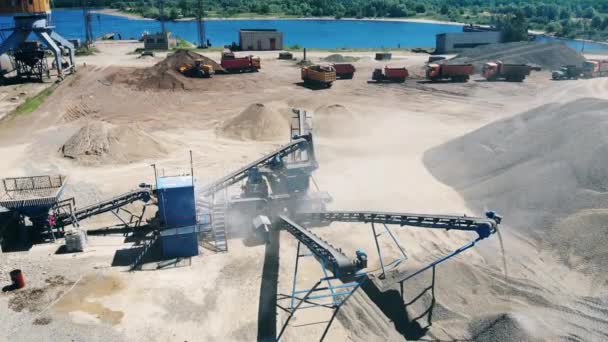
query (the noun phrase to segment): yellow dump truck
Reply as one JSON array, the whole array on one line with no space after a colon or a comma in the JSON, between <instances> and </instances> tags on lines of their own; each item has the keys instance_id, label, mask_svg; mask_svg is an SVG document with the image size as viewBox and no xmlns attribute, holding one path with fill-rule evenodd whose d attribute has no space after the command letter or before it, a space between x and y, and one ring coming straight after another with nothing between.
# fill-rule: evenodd
<instances>
[{"instance_id":1,"label":"yellow dump truck","mask_svg":"<svg viewBox=\"0 0 608 342\"><path fill-rule=\"evenodd\" d=\"M329 65L315 65L308 67L303 67L301 70L301 77L305 84L307 85L322 86L327 88L331 87L332 83L336 80L336 71L334 67Z\"/></svg>"}]
</instances>

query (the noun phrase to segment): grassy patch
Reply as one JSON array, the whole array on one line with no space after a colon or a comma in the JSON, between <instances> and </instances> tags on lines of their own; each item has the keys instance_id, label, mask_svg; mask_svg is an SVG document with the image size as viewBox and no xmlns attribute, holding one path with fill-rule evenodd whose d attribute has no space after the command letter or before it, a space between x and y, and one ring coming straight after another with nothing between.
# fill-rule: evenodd
<instances>
[{"instance_id":1,"label":"grassy patch","mask_svg":"<svg viewBox=\"0 0 608 342\"><path fill-rule=\"evenodd\" d=\"M93 46L85 47L86 46L82 46L78 48L77 48L75 52L75 55L78 56L88 56L93 55L100 52L99 51L99 50Z\"/></svg>"},{"instance_id":2,"label":"grassy patch","mask_svg":"<svg viewBox=\"0 0 608 342\"><path fill-rule=\"evenodd\" d=\"M45 99L53 93L57 86L57 84L53 84L40 92L36 95L29 97L20 105L7 116L15 116L19 115L32 113L34 111L43 103Z\"/></svg>"}]
</instances>

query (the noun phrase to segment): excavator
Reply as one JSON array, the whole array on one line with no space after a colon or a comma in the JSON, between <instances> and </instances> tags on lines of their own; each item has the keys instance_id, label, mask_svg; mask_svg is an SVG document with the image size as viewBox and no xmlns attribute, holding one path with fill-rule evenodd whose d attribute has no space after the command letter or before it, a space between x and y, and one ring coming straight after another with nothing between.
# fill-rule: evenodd
<instances>
[{"instance_id":1,"label":"excavator","mask_svg":"<svg viewBox=\"0 0 608 342\"><path fill-rule=\"evenodd\" d=\"M210 78L214 72L213 66L208 64L204 64L204 60L198 59L191 64L184 64L178 68L179 72L188 77L199 78Z\"/></svg>"}]
</instances>

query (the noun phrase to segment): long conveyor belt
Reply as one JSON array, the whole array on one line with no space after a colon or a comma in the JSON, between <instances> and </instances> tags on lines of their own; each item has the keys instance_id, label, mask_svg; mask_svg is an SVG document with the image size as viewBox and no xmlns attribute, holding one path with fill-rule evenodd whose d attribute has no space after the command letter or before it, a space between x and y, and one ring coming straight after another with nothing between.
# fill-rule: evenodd
<instances>
[{"instance_id":1,"label":"long conveyor belt","mask_svg":"<svg viewBox=\"0 0 608 342\"><path fill-rule=\"evenodd\" d=\"M234 184L242 180L247 177L247 172L253 168L265 165L269 163L278 156L283 157L302 149L309 143L307 139L303 138L298 138L287 144L282 146L276 150L227 175L216 181L204 187L200 192L204 195L210 195L218 191Z\"/></svg>"},{"instance_id":2,"label":"long conveyor belt","mask_svg":"<svg viewBox=\"0 0 608 342\"><path fill-rule=\"evenodd\" d=\"M359 212L351 211L329 211L325 212L303 212L297 213L295 217L299 222L311 224L325 224L333 222L355 222L370 223L393 224L403 226L410 226L451 230L475 231L481 239L485 238L496 232L497 225L500 223L500 217L492 213L488 213L486 218L469 217L465 216L433 215L404 213L397 213L366 211Z\"/></svg>"},{"instance_id":3,"label":"long conveyor belt","mask_svg":"<svg viewBox=\"0 0 608 342\"><path fill-rule=\"evenodd\" d=\"M345 255L338 249L329 243L313 233L308 229L296 223L288 217L281 215L280 217L284 224L284 228L290 233L299 241L305 245L321 262L321 263L337 277L343 277L352 275L359 270L359 268L356 263Z\"/></svg>"},{"instance_id":4,"label":"long conveyor belt","mask_svg":"<svg viewBox=\"0 0 608 342\"><path fill-rule=\"evenodd\" d=\"M73 218L78 221L97 215L108 212L126 205L140 200L147 203L151 197L151 190L147 188L141 188L94 204L74 211L73 213L73 217L67 216L58 217L58 221L65 226L73 223Z\"/></svg>"}]
</instances>

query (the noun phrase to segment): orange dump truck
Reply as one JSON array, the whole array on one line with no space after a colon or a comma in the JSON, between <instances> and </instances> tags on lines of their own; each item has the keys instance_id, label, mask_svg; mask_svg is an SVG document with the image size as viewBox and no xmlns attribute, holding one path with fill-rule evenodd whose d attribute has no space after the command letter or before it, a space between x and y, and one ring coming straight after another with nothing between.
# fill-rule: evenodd
<instances>
[{"instance_id":1,"label":"orange dump truck","mask_svg":"<svg viewBox=\"0 0 608 342\"><path fill-rule=\"evenodd\" d=\"M323 86L329 88L336 79L336 71L334 67L329 65L315 65L308 67L303 67L301 70L301 77L305 84L310 85Z\"/></svg>"},{"instance_id":2,"label":"orange dump truck","mask_svg":"<svg viewBox=\"0 0 608 342\"><path fill-rule=\"evenodd\" d=\"M431 81L434 82L442 80L449 80L453 82L467 82L471 76L474 72L474 66L471 64L438 64L432 63L427 66L426 73L426 78Z\"/></svg>"},{"instance_id":3,"label":"orange dump truck","mask_svg":"<svg viewBox=\"0 0 608 342\"><path fill-rule=\"evenodd\" d=\"M521 82L528 76L529 76L532 70L537 69L527 64L507 64L500 61L485 63L482 69L482 75L486 80L490 81L494 81L503 80L511 82Z\"/></svg>"}]
</instances>

